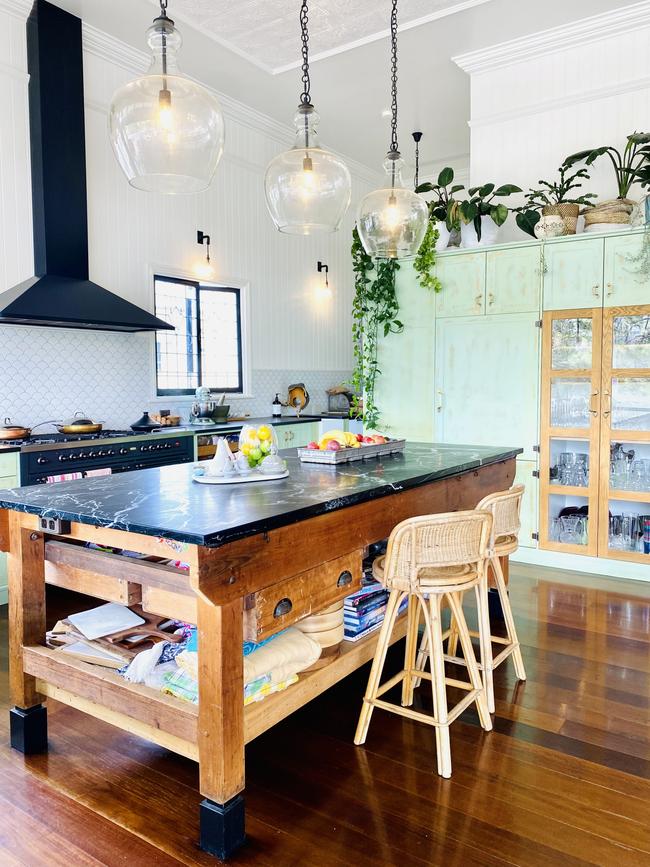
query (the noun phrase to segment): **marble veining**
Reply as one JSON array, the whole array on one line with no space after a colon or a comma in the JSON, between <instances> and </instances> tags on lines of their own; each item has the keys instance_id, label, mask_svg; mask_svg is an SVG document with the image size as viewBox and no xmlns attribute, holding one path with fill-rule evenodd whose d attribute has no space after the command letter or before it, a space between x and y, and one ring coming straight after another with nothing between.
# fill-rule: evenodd
<instances>
[{"instance_id":1,"label":"marble veining","mask_svg":"<svg viewBox=\"0 0 650 867\"><path fill-rule=\"evenodd\" d=\"M223 487L201 485L192 481L193 466L187 464L59 483L0 491L0 507L40 515L212 547L343 508L515 457L523 449L437 444L409 444L402 454L336 466L300 463L295 450L284 451L291 476L281 480Z\"/></svg>"}]
</instances>

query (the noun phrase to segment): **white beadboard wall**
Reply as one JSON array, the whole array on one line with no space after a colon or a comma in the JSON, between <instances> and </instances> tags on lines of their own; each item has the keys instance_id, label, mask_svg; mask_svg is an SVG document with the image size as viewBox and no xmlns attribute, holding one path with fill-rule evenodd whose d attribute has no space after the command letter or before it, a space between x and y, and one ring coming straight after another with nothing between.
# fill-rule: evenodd
<instances>
[{"instance_id":1,"label":"white beadboard wall","mask_svg":"<svg viewBox=\"0 0 650 867\"><path fill-rule=\"evenodd\" d=\"M343 227L334 235L317 238L287 237L276 232L266 211L263 190L264 171L268 161L291 141L291 130L225 96L222 101L227 124L225 153L211 189L202 195L174 198L141 193L130 188L115 161L107 135L107 110L113 91L148 65L148 56L84 26L84 56L90 279L150 310L153 305L152 272L191 272L204 253L196 243L197 228L211 234L215 281L245 286L248 290L250 395L235 404L238 411L266 412L273 393L291 381L312 381L318 391L347 377L352 367L351 310L353 283L349 249L356 202L377 182L370 171L352 164L353 202ZM0 411L27 424L80 409L119 427L133 420L144 407L154 407L153 335L125 335L17 326L0 326ZM31 3L23 0L0 0L0 185L0 292L33 274L25 22ZM328 262L334 294L330 301L317 298L317 260ZM289 121L293 106L286 106Z\"/></svg>"},{"instance_id":2,"label":"white beadboard wall","mask_svg":"<svg viewBox=\"0 0 650 867\"><path fill-rule=\"evenodd\" d=\"M454 59L471 77L471 139L470 172L472 185L492 181L499 183L512 182L527 190L541 178L551 179L565 157L576 151L609 143L623 149L627 135L635 130L647 131L650 123L650 1L623 6L612 12ZM617 196L612 165L605 156L591 169L591 178L583 190L596 192L601 199ZM501 231L500 240L523 237L511 217ZM634 187L632 198L640 198L641 191Z\"/></svg>"}]
</instances>

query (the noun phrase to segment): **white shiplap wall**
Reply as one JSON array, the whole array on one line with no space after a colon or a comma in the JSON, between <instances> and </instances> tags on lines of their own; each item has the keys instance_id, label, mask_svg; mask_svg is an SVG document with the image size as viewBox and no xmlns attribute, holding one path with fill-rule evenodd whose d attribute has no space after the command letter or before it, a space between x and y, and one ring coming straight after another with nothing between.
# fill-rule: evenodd
<instances>
[{"instance_id":1,"label":"white shiplap wall","mask_svg":"<svg viewBox=\"0 0 650 867\"><path fill-rule=\"evenodd\" d=\"M262 371L284 371L290 380L303 371L305 380L333 382L346 376L352 366L350 311L353 285L349 250L355 204L373 184L373 175L362 167L353 165L353 204L342 229L334 235L317 238L298 238L277 234L265 209L262 178L269 159L291 141L290 129L225 97L223 103L227 126L225 154L210 191L197 196L171 198L137 192L128 185L114 159L107 136L107 110L113 91L147 65L147 57L91 28L84 28L84 43L90 278L145 308L152 309L151 271L190 272L203 253L196 243L197 228L211 234L215 280L246 285L249 292L251 389L264 380ZM30 422L46 417L44 391L48 389L48 361L54 366L70 364L52 377L62 412L71 412L80 407L117 425L132 421L133 409L153 405L152 337L101 334L7 326L0 328L0 410ZM24 15L30 6L20 0L0 0L0 177L0 291L33 274ZM328 262L335 297L327 303L315 297L316 261ZM134 374L125 380L123 366L111 363L116 356L127 357ZM264 392L245 408L256 410L273 398Z\"/></svg>"},{"instance_id":2,"label":"white shiplap wall","mask_svg":"<svg viewBox=\"0 0 650 867\"><path fill-rule=\"evenodd\" d=\"M555 178L555 171L567 155L586 148L611 144L623 148L628 133L650 128L650 3L645 0L602 15L454 59L471 77L471 147L470 170L472 184L513 182L524 189L537 185L538 178ZM605 157L591 168L591 178L584 190L596 192L602 200L617 195L612 166ZM502 230L501 240L522 236L511 218ZM635 189L632 198L640 198L641 190Z\"/></svg>"}]
</instances>

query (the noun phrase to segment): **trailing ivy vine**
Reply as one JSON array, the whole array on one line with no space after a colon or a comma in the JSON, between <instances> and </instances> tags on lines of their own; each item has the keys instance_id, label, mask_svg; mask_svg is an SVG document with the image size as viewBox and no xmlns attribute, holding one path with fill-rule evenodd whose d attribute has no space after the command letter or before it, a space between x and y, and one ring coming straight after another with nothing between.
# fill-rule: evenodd
<instances>
[{"instance_id":1,"label":"trailing ivy vine","mask_svg":"<svg viewBox=\"0 0 650 867\"><path fill-rule=\"evenodd\" d=\"M376 429L379 419L379 411L374 400L376 378L380 372L377 355L379 337L402 331L404 326L397 317L399 309L395 287L395 276L400 267L397 260L373 261L363 248L358 232L355 226L351 251L355 281L355 292L353 304L353 336L355 367L351 383L357 396L353 403L353 411L362 417L365 428Z\"/></svg>"},{"instance_id":2,"label":"trailing ivy vine","mask_svg":"<svg viewBox=\"0 0 650 867\"><path fill-rule=\"evenodd\" d=\"M419 276L419 281L422 288L440 292L442 288L440 281L434 273L434 269L436 261L436 243L439 238L439 232L435 225L436 221L433 217L429 222L426 233L414 262L414 268Z\"/></svg>"},{"instance_id":3,"label":"trailing ivy vine","mask_svg":"<svg viewBox=\"0 0 650 867\"><path fill-rule=\"evenodd\" d=\"M352 411L354 415L363 419L366 429L377 429L381 413L375 402L375 386L377 377L381 372L378 363L378 349L379 339L402 331L404 326L398 317L399 307L396 292L395 278L400 266L396 259L375 261L365 252L356 227L353 231L352 256L355 281L355 292L353 304L353 339L355 366L351 381L354 392ZM436 258L435 246L439 236L435 219L431 217L423 242L413 264L421 287L428 290L441 291L441 283L434 273Z\"/></svg>"}]
</instances>

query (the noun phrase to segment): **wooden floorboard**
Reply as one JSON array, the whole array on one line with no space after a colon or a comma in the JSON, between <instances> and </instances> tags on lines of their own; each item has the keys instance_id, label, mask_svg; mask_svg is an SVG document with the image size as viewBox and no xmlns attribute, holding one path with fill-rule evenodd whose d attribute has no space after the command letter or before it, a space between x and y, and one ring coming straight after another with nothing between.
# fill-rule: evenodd
<instances>
[{"instance_id":1,"label":"wooden floorboard","mask_svg":"<svg viewBox=\"0 0 650 867\"><path fill-rule=\"evenodd\" d=\"M320 867L324 865L457 865L461 867L579 867L650 867L650 593L646 585L512 566L511 595L529 680L519 684L509 661L496 672L496 710L493 733L484 734L472 709L451 727L453 778L445 781L436 774L433 730L410 720L375 711L365 747L357 749L352 742L367 671L366 666L247 746L247 829L250 843L231 863L240 865ZM198 772L195 764L62 705L50 703L50 753L26 759L8 748L6 614L0 617L0 864L5 865L108 865L165 867L216 863L198 848ZM59 615L61 606L74 606L70 595L54 590L49 613ZM430 686L425 682L416 695L416 705L430 707ZM399 666L399 645L388 662Z\"/></svg>"}]
</instances>

